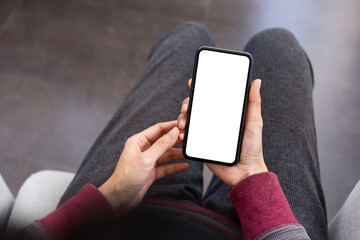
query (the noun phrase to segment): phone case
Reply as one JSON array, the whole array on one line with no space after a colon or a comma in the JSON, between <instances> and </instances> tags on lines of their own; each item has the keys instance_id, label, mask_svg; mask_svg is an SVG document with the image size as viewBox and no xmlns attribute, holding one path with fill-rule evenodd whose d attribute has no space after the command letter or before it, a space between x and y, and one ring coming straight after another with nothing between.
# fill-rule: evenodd
<instances>
[{"instance_id":1,"label":"phone case","mask_svg":"<svg viewBox=\"0 0 360 240\"><path fill-rule=\"evenodd\" d=\"M182 150L183 154L187 159L191 160L204 162L223 165L230 166L234 165L238 162L240 158L241 148L243 136L245 117L247 107L249 91L250 87L250 78L252 71L253 58L250 54L246 52L236 51L218 48L213 47L203 46L198 49L196 53L192 78L191 90L190 95L188 110L187 119L185 128L185 132L183 142L183 146ZM250 61L249 68L246 85L243 107L239 136L237 146L236 156L234 162L230 163L216 161L194 157L188 156L186 153L186 146L188 135L188 130L191 119L192 102L196 81L196 76L198 63L199 55L202 50L206 50L227 53L240 55L248 57Z\"/></svg>"}]
</instances>

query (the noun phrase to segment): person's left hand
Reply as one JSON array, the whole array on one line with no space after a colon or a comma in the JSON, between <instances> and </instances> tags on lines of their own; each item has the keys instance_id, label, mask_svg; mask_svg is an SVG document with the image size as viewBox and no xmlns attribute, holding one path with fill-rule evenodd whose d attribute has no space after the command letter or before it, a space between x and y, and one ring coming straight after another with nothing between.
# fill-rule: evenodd
<instances>
[{"instance_id":1,"label":"person's left hand","mask_svg":"<svg viewBox=\"0 0 360 240\"><path fill-rule=\"evenodd\" d=\"M218 177L232 188L236 186L239 182L252 175L259 173L267 172L268 170L264 161L262 141L262 136L263 122L261 112L261 98L260 94L261 80L257 79L252 81L249 94L249 100L247 106L243 139L241 149L240 159L238 163L232 166L228 166L206 163L207 167ZM179 136L179 140L183 141L189 102L189 98L187 98L182 102L181 112L178 118L178 126L181 131ZM188 82L189 89L191 86L191 78ZM216 109L214 109L214 114L216 114Z\"/></svg>"},{"instance_id":2,"label":"person's left hand","mask_svg":"<svg viewBox=\"0 0 360 240\"><path fill-rule=\"evenodd\" d=\"M177 120L174 121L164 122L156 124L137 134L127 139L124 148L114 172L111 176L99 189L102 193L109 201L118 214L129 211L138 205L143 198L148 189L155 180L174 173L186 170L189 165L183 162L181 163L168 164L157 166L159 164L168 162L175 159L184 159L181 148L172 148L173 145L178 144L179 129L177 127Z\"/></svg>"}]
</instances>

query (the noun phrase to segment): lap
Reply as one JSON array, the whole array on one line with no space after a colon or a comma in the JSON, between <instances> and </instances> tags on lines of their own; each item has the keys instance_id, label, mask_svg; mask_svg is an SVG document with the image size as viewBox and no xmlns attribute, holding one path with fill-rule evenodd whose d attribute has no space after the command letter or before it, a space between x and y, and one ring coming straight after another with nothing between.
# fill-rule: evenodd
<instances>
[{"instance_id":1,"label":"lap","mask_svg":"<svg viewBox=\"0 0 360 240\"><path fill-rule=\"evenodd\" d=\"M293 35L286 30L278 29L270 29L255 35L244 48L254 56L254 69L252 79L259 78L263 80L261 92L262 98L262 111L264 123L263 137L264 157L269 170L277 174L283 190L298 221L304 226L312 239L325 238L327 225L325 203L320 181L312 98L313 79L311 66L303 50ZM166 35L156 44L150 54L146 68L109 123L90 149L71 184L61 199L60 204L78 192L84 185L89 183L99 186L106 181L113 171L127 138L136 133L158 122L176 119L183 99L189 96L187 81L191 76L195 52L201 45L214 45L213 41L209 33L202 25L192 23L185 24ZM201 201L202 188L202 163L189 161L190 167L187 171L170 176L154 183L146 197L176 201L183 197L197 204ZM230 190L220 179L214 176L204 199L203 206L232 219L236 217L234 208L228 198Z\"/></svg>"},{"instance_id":2,"label":"lap","mask_svg":"<svg viewBox=\"0 0 360 240\"><path fill-rule=\"evenodd\" d=\"M183 99L189 96L189 90L187 84L188 79L191 77L195 53L198 48L203 45L213 45L213 41L208 31L203 25L195 23L186 23L167 34L154 46L150 53L148 62L143 72L110 121L95 142L87 154L70 185L62 197L59 204L60 205L75 194L85 185L90 183L98 187L106 181L114 170L127 138L159 122L168 121L177 119ZM167 182L175 182L181 179L183 184L188 184L192 181L197 182L202 181L202 177L200 173L202 168L202 164L189 161L190 166L188 171L170 176L160 181L156 181L151 188L147 197L162 198L166 197L160 190L165 191L163 185L172 185ZM190 197L194 200L194 196L190 195L186 197Z\"/></svg>"}]
</instances>

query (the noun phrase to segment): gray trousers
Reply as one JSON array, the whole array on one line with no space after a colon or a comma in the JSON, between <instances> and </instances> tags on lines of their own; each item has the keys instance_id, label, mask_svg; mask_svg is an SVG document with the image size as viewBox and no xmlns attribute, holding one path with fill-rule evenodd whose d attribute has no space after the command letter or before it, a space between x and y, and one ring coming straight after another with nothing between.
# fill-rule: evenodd
<instances>
[{"instance_id":1,"label":"gray trousers","mask_svg":"<svg viewBox=\"0 0 360 240\"><path fill-rule=\"evenodd\" d=\"M320 181L320 177L312 99L313 77L311 65L304 51L292 34L285 29L270 29L261 32L252 37L244 49L254 57L253 79L259 78L263 79L261 91L262 101L264 158L269 170L277 174L281 185L297 220L303 225L312 239L327 239L327 223L325 201ZM214 42L207 28L197 23L186 23L166 34L151 50L147 64L143 72L115 114L91 148L77 172L75 177L61 199L59 205L74 195L85 185L90 183L98 187L107 180L114 170L127 138L158 122L177 119L183 99L189 96L190 91L186 83L192 74L195 52L201 46L215 46ZM186 171L162 178L152 185L144 198L166 200L201 206L227 217L235 222L239 222L236 212L228 196L231 189L218 178L214 176L204 197L202 197L202 175L203 163L186 160L175 161L186 161L191 165Z\"/></svg>"}]
</instances>

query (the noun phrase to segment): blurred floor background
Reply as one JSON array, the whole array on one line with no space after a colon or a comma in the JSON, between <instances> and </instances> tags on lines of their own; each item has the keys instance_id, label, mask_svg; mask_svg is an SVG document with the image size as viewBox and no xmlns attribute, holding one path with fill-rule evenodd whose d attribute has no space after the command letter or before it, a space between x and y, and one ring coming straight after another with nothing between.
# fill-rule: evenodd
<instances>
[{"instance_id":1,"label":"blurred floor background","mask_svg":"<svg viewBox=\"0 0 360 240\"><path fill-rule=\"evenodd\" d=\"M271 27L284 27L293 32L308 53L315 71L314 102L322 180L327 202L329 220L334 215L360 177L360 80L360 29L360 2L356 0L341 0L313 1L309 0L277 1L255 0L251 1L227 0L151 0L110 0L106 1L68 0L0 0L0 172L15 195L23 181L33 172L44 169L66 170L75 172L90 147L136 80L145 65L149 49L162 35L185 21L196 21L206 24L212 32L219 47L241 50L249 38L258 31Z\"/></svg>"}]
</instances>

